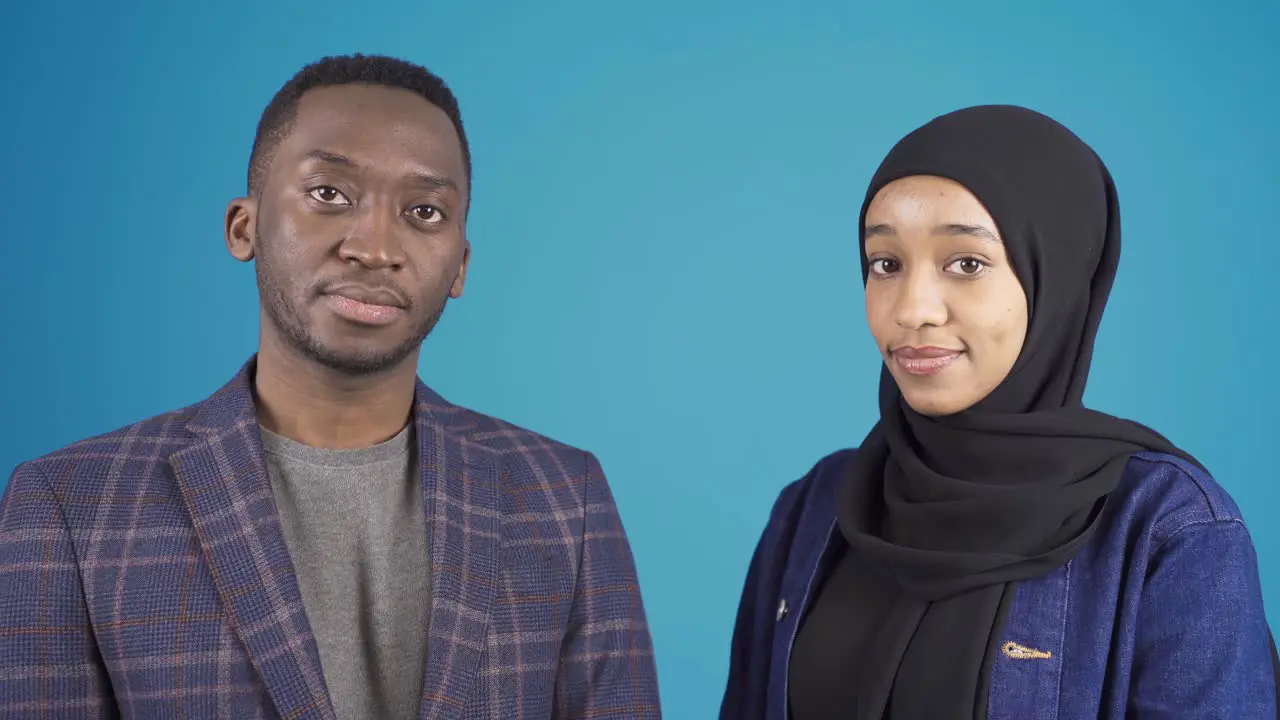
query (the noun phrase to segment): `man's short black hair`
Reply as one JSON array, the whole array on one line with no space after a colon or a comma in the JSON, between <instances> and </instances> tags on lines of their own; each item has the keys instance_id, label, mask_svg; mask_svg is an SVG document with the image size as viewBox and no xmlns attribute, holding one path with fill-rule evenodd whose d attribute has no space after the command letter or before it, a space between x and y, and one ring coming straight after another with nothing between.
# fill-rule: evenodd
<instances>
[{"instance_id":1,"label":"man's short black hair","mask_svg":"<svg viewBox=\"0 0 1280 720\"><path fill-rule=\"evenodd\" d=\"M251 196L258 196L264 186L270 162L278 145L291 129L300 99L307 91L322 87L358 84L367 84L407 90L417 94L446 113L453 124L460 140L468 184L471 178L471 158L457 100L443 79L419 65L387 56L354 54L327 57L304 67L276 92L260 118L250 158L248 173L248 191Z\"/></svg>"}]
</instances>

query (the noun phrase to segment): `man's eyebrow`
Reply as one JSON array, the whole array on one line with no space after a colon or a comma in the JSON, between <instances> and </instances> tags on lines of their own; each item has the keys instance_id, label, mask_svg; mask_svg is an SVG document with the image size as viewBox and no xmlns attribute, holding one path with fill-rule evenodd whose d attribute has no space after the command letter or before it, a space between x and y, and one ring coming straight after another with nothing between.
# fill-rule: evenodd
<instances>
[{"instance_id":1,"label":"man's eyebrow","mask_svg":"<svg viewBox=\"0 0 1280 720\"><path fill-rule=\"evenodd\" d=\"M455 191L459 191L459 186L455 181L447 176L429 173L419 172L410 173L409 177L416 183L432 189L447 189Z\"/></svg>"},{"instance_id":2,"label":"man's eyebrow","mask_svg":"<svg viewBox=\"0 0 1280 720\"><path fill-rule=\"evenodd\" d=\"M305 154L304 158L321 162L355 168L357 163L343 155L319 149L313 149Z\"/></svg>"},{"instance_id":3,"label":"man's eyebrow","mask_svg":"<svg viewBox=\"0 0 1280 720\"><path fill-rule=\"evenodd\" d=\"M447 189L460 192L459 184L448 176L429 172L410 172L407 177L414 183L433 189ZM358 169L358 164L344 155L320 149L314 149L305 154L306 159L353 169Z\"/></svg>"}]
</instances>

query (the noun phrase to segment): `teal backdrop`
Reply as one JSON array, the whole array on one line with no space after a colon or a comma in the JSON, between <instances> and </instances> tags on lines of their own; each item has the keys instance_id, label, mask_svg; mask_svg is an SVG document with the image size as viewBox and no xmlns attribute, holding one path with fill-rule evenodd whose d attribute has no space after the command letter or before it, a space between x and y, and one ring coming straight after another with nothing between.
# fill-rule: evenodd
<instances>
[{"instance_id":1,"label":"teal backdrop","mask_svg":"<svg viewBox=\"0 0 1280 720\"><path fill-rule=\"evenodd\" d=\"M863 319L855 227L861 194L879 159L901 135L937 114L975 103L1018 102L1052 114L1082 135L1110 164L1120 189L1125 231L1121 272L1098 344L1088 402L1154 426L1201 458L1242 505L1258 549L1269 610L1280 619L1280 493L1277 470L1280 248L1273 219L1280 187L1279 3L1159 2L763 2L339 2L85 3L11 1L0 20L3 90L4 330L0 344L0 463L5 469L72 441L198 400L227 380L255 348L258 315L253 270L228 257L221 237L224 203L241 192L254 126L270 95L300 66L323 55L360 51L401 55L442 73L460 97L475 156L472 269L465 297L451 305L421 360L422 376L447 398L597 452L609 474L638 558L669 718L712 718L725 680L731 625L750 553L778 491L833 449L858 443L875 419L878 360Z\"/></svg>"}]
</instances>

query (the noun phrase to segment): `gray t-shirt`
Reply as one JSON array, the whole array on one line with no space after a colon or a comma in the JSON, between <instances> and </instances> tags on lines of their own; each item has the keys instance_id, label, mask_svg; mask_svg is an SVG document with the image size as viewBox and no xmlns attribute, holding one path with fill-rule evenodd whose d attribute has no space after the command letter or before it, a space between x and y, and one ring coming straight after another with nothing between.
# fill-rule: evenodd
<instances>
[{"instance_id":1,"label":"gray t-shirt","mask_svg":"<svg viewBox=\"0 0 1280 720\"><path fill-rule=\"evenodd\" d=\"M426 657L430 607L428 550L422 488L417 475L410 426L386 443L356 450L326 450L309 447L262 429L267 465L289 552L298 577L303 603L318 646L326 681L338 720L415 719L420 707L421 683Z\"/></svg>"}]
</instances>

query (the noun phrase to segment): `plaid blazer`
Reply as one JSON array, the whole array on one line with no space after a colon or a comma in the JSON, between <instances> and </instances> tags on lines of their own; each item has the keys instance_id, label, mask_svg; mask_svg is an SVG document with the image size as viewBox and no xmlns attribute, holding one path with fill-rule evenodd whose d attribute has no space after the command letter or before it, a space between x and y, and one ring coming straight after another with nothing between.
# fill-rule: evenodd
<instances>
[{"instance_id":1,"label":"plaid blazer","mask_svg":"<svg viewBox=\"0 0 1280 720\"><path fill-rule=\"evenodd\" d=\"M0 502L0 718L282 718L328 720L335 717L268 481L251 392L252 358L229 383L203 402L80 442L17 467ZM414 418L431 552L431 627L404 630L430 633L420 719L661 718L655 661L633 557L601 465L593 455L447 402L418 382Z\"/></svg>"}]
</instances>

